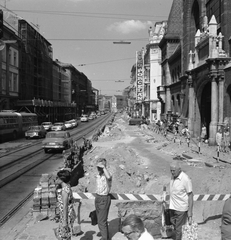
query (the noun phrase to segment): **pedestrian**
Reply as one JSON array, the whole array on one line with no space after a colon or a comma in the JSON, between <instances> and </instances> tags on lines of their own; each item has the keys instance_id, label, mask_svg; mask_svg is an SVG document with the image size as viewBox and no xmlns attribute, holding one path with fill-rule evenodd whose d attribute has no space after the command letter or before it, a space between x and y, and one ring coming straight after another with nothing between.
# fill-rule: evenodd
<instances>
[{"instance_id":1,"label":"pedestrian","mask_svg":"<svg viewBox=\"0 0 231 240\"><path fill-rule=\"evenodd\" d=\"M203 124L202 123L201 137L202 142L204 142L206 140L207 134L207 130L205 125Z\"/></svg>"},{"instance_id":2,"label":"pedestrian","mask_svg":"<svg viewBox=\"0 0 231 240\"><path fill-rule=\"evenodd\" d=\"M61 169L57 174L57 178L58 176L56 183L58 187L57 192L57 199L59 211L60 218L59 223L59 227L55 230L55 234L57 238L57 239L61 240L65 239L66 240L70 240L73 232L73 225L76 218L76 214L75 213L73 204L74 204L72 192L70 184L71 175L70 171L66 169Z\"/></svg>"},{"instance_id":3,"label":"pedestrian","mask_svg":"<svg viewBox=\"0 0 231 240\"><path fill-rule=\"evenodd\" d=\"M173 162L170 166L170 170L172 175L170 183L170 203L169 207L170 211L170 218L171 222L173 225L175 230L176 236L175 240L181 240L182 236L182 226L186 224L188 219L189 226L190 225L192 224L193 198L193 196L191 179L189 178L187 174L182 171L179 163L177 162Z\"/></svg>"},{"instance_id":4,"label":"pedestrian","mask_svg":"<svg viewBox=\"0 0 231 240\"><path fill-rule=\"evenodd\" d=\"M223 137L222 134L222 129L220 128L216 134L216 141L217 147L218 147L220 152L222 152L223 151L222 146Z\"/></svg>"},{"instance_id":5,"label":"pedestrian","mask_svg":"<svg viewBox=\"0 0 231 240\"><path fill-rule=\"evenodd\" d=\"M144 224L142 220L137 216L134 214L130 214L132 215L127 216L124 221L123 221L121 226L121 230L125 237L130 240L154 240L154 239L144 226Z\"/></svg>"},{"instance_id":6,"label":"pedestrian","mask_svg":"<svg viewBox=\"0 0 231 240\"><path fill-rule=\"evenodd\" d=\"M181 137L182 136L182 132L184 128L184 125L181 121L178 126L178 133Z\"/></svg>"},{"instance_id":7,"label":"pedestrian","mask_svg":"<svg viewBox=\"0 0 231 240\"><path fill-rule=\"evenodd\" d=\"M228 153L229 151L230 141L230 137L229 128L227 128L229 127L225 128L224 135L224 152Z\"/></svg>"},{"instance_id":8,"label":"pedestrian","mask_svg":"<svg viewBox=\"0 0 231 240\"><path fill-rule=\"evenodd\" d=\"M97 167L98 173L96 179L96 189L95 206L99 229L102 236L102 240L109 240L108 221L108 216L109 210L111 203L111 198L109 194L111 189L112 179L112 177L106 167L106 159L104 158L99 158L97 161Z\"/></svg>"},{"instance_id":9,"label":"pedestrian","mask_svg":"<svg viewBox=\"0 0 231 240\"><path fill-rule=\"evenodd\" d=\"M225 202L223 208L221 220L221 240L231 240L231 197L229 197Z\"/></svg>"},{"instance_id":10,"label":"pedestrian","mask_svg":"<svg viewBox=\"0 0 231 240\"><path fill-rule=\"evenodd\" d=\"M181 132L183 136L185 136L186 139L190 139L190 132L188 128L188 126L185 126L182 130Z\"/></svg>"}]
</instances>

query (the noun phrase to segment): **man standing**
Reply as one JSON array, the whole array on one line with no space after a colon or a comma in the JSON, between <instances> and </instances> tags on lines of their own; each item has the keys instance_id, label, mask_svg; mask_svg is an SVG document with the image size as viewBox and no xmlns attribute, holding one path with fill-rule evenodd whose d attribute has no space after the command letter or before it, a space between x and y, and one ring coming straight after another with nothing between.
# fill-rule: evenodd
<instances>
[{"instance_id":1,"label":"man standing","mask_svg":"<svg viewBox=\"0 0 231 240\"><path fill-rule=\"evenodd\" d=\"M182 236L182 227L187 221L188 218L188 222L190 226L192 223L193 199L193 196L191 179L189 178L187 174L182 171L180 166L178 162L175 162L170 165L170 169L172 176L170 183L170 203L169 207L170 211L170 217L171 221L174 226L176 234L176 236L175 240L181 240Z\"/></svg>"},{"instance_id":2,"label":"man standing","mask_svg":"<svg viewBox=\"0 0 231 240\"><path fill-rule=\"evenodd\" d=\"M98 174L96 180L96 192L95 205L98 224L99 229L102 236L102 240L109 240L108 221L107 223L109 210L111 203L111 199L109 193L111 188L112 178L106 167L106 159L102 158L97 159L97 164Z\"/></svg>"}]
</instances>

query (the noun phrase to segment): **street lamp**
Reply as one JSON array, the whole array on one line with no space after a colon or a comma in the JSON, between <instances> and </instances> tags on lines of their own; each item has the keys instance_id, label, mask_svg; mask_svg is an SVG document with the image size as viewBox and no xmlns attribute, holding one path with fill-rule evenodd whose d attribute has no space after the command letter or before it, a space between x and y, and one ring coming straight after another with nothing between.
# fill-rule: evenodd
<instances>
[{"instance_id":1,"label":"street lamp","mask_svg":"<svg viewBox=\"0 0 231 240\"><path fill-rule=\"evenodd\" d=\"M114 41L113 44L130 44L132 43L128 41L124 41L122 40L120 41Z\"/></svg>"}]
</instances>

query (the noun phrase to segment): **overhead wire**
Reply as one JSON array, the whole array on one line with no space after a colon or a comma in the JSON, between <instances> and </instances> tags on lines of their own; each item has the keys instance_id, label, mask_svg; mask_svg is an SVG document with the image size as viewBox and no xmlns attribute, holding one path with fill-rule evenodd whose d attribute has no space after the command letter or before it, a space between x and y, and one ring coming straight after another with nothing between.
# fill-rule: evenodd
<instances>
[{"instance_id":1,"label":"overhead wire","mask_svg":"<svg viewBox=\"0 0 231 240\"><path fill-rule=\"evenodd\" d=\"M77 66L81 66L92 65L104 63L113 62L125 60L129 60L133 59L134 61L134 57L129 58L119 59L114 60L110 60L98 62L90 63L85 63L77 65Z\"/></svg>"},{"instance_id":2,"label":"overhead wire","mask_svg":"<svg viewBox=\"0 0 231 240\"><path fill-rule=\"evenodd\" d=\"M103 13L82 12L69 12L53 11L49 11L29 10L11 10L0 4L0 6L16 15L15 12L40 13L39 14L61 15L69 16L82 17L101 18L122 19L131 19L129 18L125 18L129 16L132 17L145 17L145 18L149 17L153 17L153 16L147 15L141 15L137 14L135 15L131 14ZM116 41L121 41L121 39L85 39L87 38L80 39L82 38L76 39L67 39L69 38L64 39L60 39L56 38L57 39L48 39L46 40L53 41L111 41L109 42ZM125 60L130 60L135 58L133 57L131 58L113 60L98 62L82 64L76 65L78 66L82 66L99 64L104 63L113 62ZM141 41L148 40L145 38L142 38L138 39L127 39L127 41ZM110 81L108 80L94 80L94 79L91 81ZM165 16L155 16L156 17L167 17ZM116 80L109 80L112 81L118 81L118 79ZM114 90L106 90L109 91L116 91ZM17 31L18 32L19 31L15 29L15 31ZM119 16L123 16L124 17L119 17ZM33 40L35 39L30 39Z\"/></svg>"},{"instance_id":3,"label":"overhead wire","mask_svg":"<svg viewBox=\"0 0 231 240\"><path fill-rule=\"evenodd\" d=\"M99 12L101 13L83 12L74 12L56 11L29 10L24 10L20 9L22 10L13 10L11 11L18 12L35 13L44 14L55 15L59 15L64 16L62 15L69 16L81 17L100 18L119 19L131 19L131 17L142 17L146 18L142 20L145 20L155 21L154 19L149 19L154 17L152 16L154 15L149 15L133 14L109 13L105 13ZM164 18L168 16L163 16L159 15L161 16L154 16L157 18ZM159 20L155 20L157 21Z\"/></svg>"}]
</instances>

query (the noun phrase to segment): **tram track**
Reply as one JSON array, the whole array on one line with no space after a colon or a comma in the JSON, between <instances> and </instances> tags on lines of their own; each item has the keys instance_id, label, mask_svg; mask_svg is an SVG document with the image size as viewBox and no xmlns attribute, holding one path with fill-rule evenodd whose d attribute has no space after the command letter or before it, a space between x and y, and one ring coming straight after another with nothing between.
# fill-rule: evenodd
<instances>
[{"instance_id":1,"label":"tram track","mask_svg":"<svg viewBox=\"0 0 231 240\"><path fill-rule=\"evenodd\" d=\"M47 158L45 157L40 158L37 160L33 162L31 162L31 157L35 157L44 151L42 150L44 149L36 149L38 150L33 150L25 155L15 159L12 159L7 162L2 166L0 168L0 173L2 173L0 177L0 188L29 170L41 163L47 160ZM109 118L105 119L107 120L103 119L99 122L93 124L89 127L85 127L79 131L74 135L73 134L73 140L75 141L79 141L83 136L83 132L85 136L95 131L95 126L101 127L101 125L105 124L108 119ZM18 167L20 168L15 168L15 171L10 171L10 169L19 164L21 164L22 165ZM78 135L82 135L78 137L74 137ZM6 175L7 169L8 173ZM86 129L88 129L87 133Z\"/></svg>"},{"instance_id":2,"label":"tram track","mask_svg":"<svg viewBox=\"0 0 231 240\"><path fill-rule=\"evenodd\" d=\"M27 160L28 157L36 155L44 151L43 150L43 149L31 149L38 145L40 145L42 141L40 139L40 141L28 147L23 147L2 156L3 157L8 157L8 159L6 159L0 163L0 172L21 162L25 160ZM89 134L95 130L95 127L97 127L97 129L107 121L111 116L110 114L109 117L106 118L106 121L104 118L99 121L95 122L89 126L83 126L83 127L79 129L74 129L78 131L72 131L71 134L73 138L73 141L77 141L81 139L84 135L88 135ZM27 150L27 151L26 155L23 155L19 157L13 158L11 158L11 156L15 154L17 157L19 153L25 151L23 150ZM87 132L85 131L88 130ZM78 136L80 137L75 137ZM1 183L0 186L1 188ZM10 155L10 159L9 158Z\"/></svg>"},{"instance_id":3,"label":"tram track","mask_svg":"<svg viewBox=\"0 0 231 240\"><path fill-rule=\"evenodd\" d=\"M4 180L0 181L0 193L2 188L2 187L6 186L11 183L14 179L16 182L17 178L21 177L29 171L32 170L48 160L52 160L52 158L54 158L56 154L46 154L42 156L44 157L39 157L39 159L34 159L36 160L32 163L28 161L31 161L31 156L35 157L35 152L34 152L29 155L25 156L23 161L23 157L21 157L17 159L12 163L7 165L0 168L0 173L6 172L10 167L14 168L17 163L18 165L20 161L23 162L27 166L23 166L20 170L18 170L14 173L13 173ZM82 129L74 134L72 135L74 140L74 141L78 141L83 138L82 137L87 135L92 134L92 135L96 133L96 130L100 129L105 125L106 125L108 121L112 116L112 113L105 118L99 120L101 121L94 122L91 126L87 126ZM32 190L25 196L17 202L17 204L13 206L12 207L9 211L1 216L0 217L0 227L6 223L26 202L32 198L34 189L33 187ZM38 151L37 149L36 155L38 155L43 152L43 149L39 149ZM79 137L74 137L74 136L78 136Z\"/></svg>"}]
</instances>

